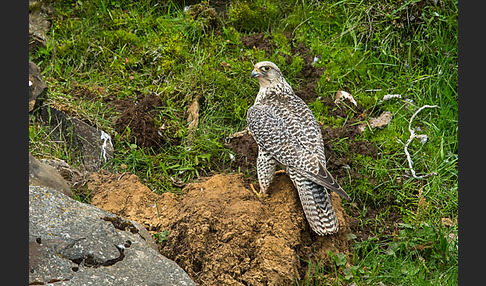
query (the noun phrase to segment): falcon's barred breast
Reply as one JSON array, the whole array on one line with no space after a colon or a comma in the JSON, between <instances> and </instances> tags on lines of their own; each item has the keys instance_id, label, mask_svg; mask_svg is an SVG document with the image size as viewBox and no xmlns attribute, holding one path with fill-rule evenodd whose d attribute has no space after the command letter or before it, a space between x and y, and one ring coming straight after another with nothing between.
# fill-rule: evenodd
<instances>
[{"instance_id":1,"label":"falcon's barred breast","mask_svg":"<svg viewBox=\"0 0 486 286\"><path fill-rule=\"evenodd\" d=\"M261 191L264 195L273 179L276 168L277 162L285 166L287 173L298 191L305 215L312 229L319 235L335 233L339 230L339 225L333 208L328 190L332 190L349 200L349 197L327 170L322 136L319 125L308 107L302 99L296 95L291 87L284 78L280 70L274 63L267 61L256 63L251 74L251 78L257 78L260 86L254 105L249 108L247 114L248 128L258 145L257 172Z\"/></svg>"}]
</instances>

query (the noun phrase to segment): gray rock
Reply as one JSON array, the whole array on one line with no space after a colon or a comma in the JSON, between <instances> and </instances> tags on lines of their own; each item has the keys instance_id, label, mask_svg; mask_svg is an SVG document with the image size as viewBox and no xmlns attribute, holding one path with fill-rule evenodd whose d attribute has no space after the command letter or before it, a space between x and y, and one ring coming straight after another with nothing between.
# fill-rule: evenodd
<instances>
[{"instance_id":1,"label":"gray rock","mask_svg":"<svg viewBox=\"0 0 486 286\"><path fill-rule=\"evenodd\" d=\"M48 1L29 1L29 53L35 50L40 47L45 47L48 40L46 35L50 28L51 24L47 17L53 12L52 5L48 5Z\"/></svg>"},{"instance_id":2,"label":"gray rock","mask_svg":"<svg viewBox=\"0 0 486 286\"><path fill-rule=\"evenodd\" d=\"M81 156L84 164L85 171L96 171L107 161L113 158L114 149L111 140L111 136L103 131L96 128L76 118L67 115L61 111L48 106L41 106L41 119L51 127L51 137L55 140L60 140L65 141L72 150Z\"/></svg>"},{"instance_id":3,"label":"gray rock","mask_svg":"<svg viewBox=\"0 0 486 286\"><path fill-rule=\"evenodd\" d=\"M70 187L64 179L55 168L49 165L43 163L38 160L29 152L29 185L43 186L50 187L61 192L70 197L74 197Z\"/></svg>"},{"instance_id":4,"label":"gray rock","mask_svg":"<svg viewBox=\"0 0 486 286\"><path fill-rule=\"evenodd\" d=\"M87 185L88 179L90 173L82 169L78 168L73 168L67 163L63 160L59 159L40 159L40 162L51 166L55 168L64 179L70 185L71 189L82 190Z\"/></svg>"},{"instance_id":5,"label":"gray rock","mask_svg":"<svg viewBox=\"0 0 486 286\"><path fill-rule=\"evenodd\" d=\"M78 202L49 188L36 186L29 186L29 284L35 284L56 283L56 285L196 285L186 273L174 262L166 258L150 247L141 235L137 224L91 205Z\"/></svg>"},{"instance_id":6,"label":"gray rock","mask_svg":"<svg viewBox=\"0 0 486 286\"><path fill-rule=\"evenodd\" d=\"M76 118L71 118L73 124L75 136L77 136L83 158L85 169L89 171L96 171L101 167L103 163L113 158L114 149L111 140L111 136L105 132L89 125Z\"/></svg>"},{"instance_id":7,"label":"gray rock","mask_svg":"<svg viewBox=\"0 0 486 286\"><path fill-rule=\"evenodd\" d=\"M44 98L47 90L47 85L43 80L41 74L40 68L35 64L29 61L29 113L36 107L40 106L40 105Z\"/></svg>"}]
</instances>

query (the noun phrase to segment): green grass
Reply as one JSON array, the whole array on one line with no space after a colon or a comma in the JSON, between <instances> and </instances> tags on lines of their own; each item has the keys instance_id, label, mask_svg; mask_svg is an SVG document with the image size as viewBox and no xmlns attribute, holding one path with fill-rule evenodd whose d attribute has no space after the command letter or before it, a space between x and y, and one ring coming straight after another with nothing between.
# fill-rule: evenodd
<instances>
[{"instance_id":1,"label":"green grass","mask_svg":"<svg viewBox=\"0 0 486 286\"><path fill-rule=\"evenodd\" d=\"M220 162L229 162L231 151L224 147L223 138L245 128L246 109L252 104L259 86L248 77L253 63L266 59L278 64L291 84L298 88L302 81L296 77L302 68L302 58L294 57L292 64L286 65L283 55L290 53L290 45L283 33L293 33L295 42L305 44L321 57L315 66L327 67L316 88L319 95L334 97L336 90L346 90L367 109L368 116L377 116L386 109L394 114L393 122L381 129L367 130L355 140L369 140L378 146L379 158L354 155L352 161L364 179L351 178L344 187L354 200L343 204L347 210L358 208L360 224L370 229L370 238L353 243L351 257L334 254L336 264L331 269L313 265L308 279L298 284L311 285L324 281L334 285L348 284L365 285L457 285L457 226L444 227L441 218L458 219L458 187L457 0L440 1L436 7L429 1L404 0L394 1L347 0L318 2L261 0L232 2L227 18L216 18L203 6L198 7L204 13L188 15L183 12L183 5L153 1L56 1L48 46L29 55L30 60L39 65L49 88L47 103L56 106L110 133L115 146L115 158L104 167L116 171L128 171L137 175L155 192L180 192L171 184L171 177L188 182L198 177L221 171ZM113 96L119 99L136 98L136 92L156 93L166 105L158 115L175 128L181 139L180 145L166 145L161 151L143 148L115 131L117 112L102 103L102 97ZM35 156L61 158L74 165L77 159L68 149L50 139L49 131L31 116L29 128L29 149ZM418 134L427 134L428 140L424 145L415 139L408 147L418 176L436 171L437 175L418 180L411 176L403 147L409 136L408 123L416 109L427 104L439 107L421 111L412 124ZM267 56L264 51L244 47L238 38L258 32L273 36L273 42L280 53ZM186 138L188 132L185 119L178 116L197 96L202 96L199 127L191 143ZM331 127L343 126L348 119L329 116L322 103L317 99L310 106L318 120ZM404 222L394 234L383 233L390 212L400 213ZM372 227L365 216L368 209L381 210ZM91 92L98 101L72 95L79 89ZM342 153L348 149L346 140L335 142L334 151ZM385 94L401 94L403 99L381 100ZM428 207L419 209L419 190Z\"/></svg>"}]
</instances>

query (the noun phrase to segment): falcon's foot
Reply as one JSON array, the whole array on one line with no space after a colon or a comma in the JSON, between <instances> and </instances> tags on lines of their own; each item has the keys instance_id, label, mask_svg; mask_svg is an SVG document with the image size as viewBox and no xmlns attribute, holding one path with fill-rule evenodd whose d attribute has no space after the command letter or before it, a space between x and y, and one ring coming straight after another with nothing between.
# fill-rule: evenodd
<instances>
[{"instance_id":1,"label":"falcon's foot","mask_svg":"<svg viewBox=\"0 0 486 286\"><path fill-rule=\"evenodd\" d=\"M237 132L229 136L227 139L231 139L241 137L245 135L250 133L249 129L248 128L247 126L244 130Z\"/></svg>"},{"instance_id":2,"label":"falcon's foot","mask_svg":"<svg viewBox=\"0 0 486 286\"><path fill-rule=\"evenodd\" d=\"M254 185L250 183L250 186L252 190L256 195L259 198L265 197L267 195L263 192L259 192L255 189Z\"/></svg>"},{"instance_id":3,"label":"falcon's foot","mask_svg":"<svg viewBox=\"0 0 486 286\"><path fill-rule=\"evenodd\" d=\"M278 170L273 173L275 174L285 174L286 172L286 171L282 169L283 170Z\"/></svg>"}]
</instances>

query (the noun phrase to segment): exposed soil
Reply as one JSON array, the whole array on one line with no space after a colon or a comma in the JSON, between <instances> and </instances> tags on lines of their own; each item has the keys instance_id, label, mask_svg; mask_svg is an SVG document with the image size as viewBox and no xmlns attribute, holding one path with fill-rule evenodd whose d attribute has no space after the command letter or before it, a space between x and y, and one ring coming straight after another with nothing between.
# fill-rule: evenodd
<instances>
[{"instance_id":1,"label":"exposed soil","mask_svg":"<svg viewBox=\"0 0 486 286\"><path fill-rule=\"evenodd\" d=\"M174 126L171 125L169 120L162 122L165 118L159 114L164 105L158 96L154 94L144 95L140 93L135 100L131 99L115 99L112 97L105 97L104 100L110 106L114 106L120 113L120 117L116 120L115 128L118 133L129 137L130 142L143 147L158 149L162 147L164 143L174 144L176 145L180 143L180 138L175 137ZM160 118L159 126L156 125L156 118Z\"/></svg>"},{"instance_id":2,"label":"exposed soil","mask_svg":"<svg viewBox=\"0 0 486 286\"><path fill-rule=\"evenodd\" d=\"M276 46L272 41L273 37L272 36L268 36L267 37L265 33L257 33L241 37L240 40L245 47L247 48L251 48L260 49L265 51L266 56L268 56L272 55Z\"/></svg>"},{"instance_id":3,"label":"exposed soil","mask_svg":"<svg viewBox=\"0 0 486 286\"><path fill-rule=\"evenodd\" d=\"M287 35L291 44L291 54L295 56L299 56L303 58L303 66L299 74L298 78L300 79L301 83L299 88L295 89L295 93L300 97L307 103L313 102L320 96L314 91L321 76L325 72L325 67L318 67L314 66L314 60L317 55L309 48L305 44L301 43L295 45L294 41L291 37L291 35Z\"/></svg>"},{"instance_id":4,"label":"exposed soil","mask_svg":"<svg viewBox=\"0 0 486 286\"><path fill-rule=\"evenodd\" d=\"M232 150L235 154L235 156L231 163L230 172L239 172L243 173L248 174L255 179L257 175L256 168L256 160L258 153L258 147L256 142L252 136L248 133L245 133L241 136L231 138L227 138L226 141L225 146Z\"/></svg>"},{"instance_id":5,"label":"exposed soil","mask_svg":"<svg viewBox=\"0 0 486 286\"><path fill-rule=\"evenodd\" d=\"M184 195L177 197L171 193L157 195L141 183L137 176L129 174L113 174L106 172L91 174L89 185L92 194L91 203L106 210L143 224L154 234L168 229L168 239L159 244L160 252L180 265L198 285L291 285L295 279L303 279L307 272L308 261L320 260L329 263L328 250L348 254L348 218L343 210L339 196L333 194L332 199L342 229L338 234L329 236L318 236L311 231L305 217L296 191L286 174L278 174L270 188L268 197L258 198L251 190L247 182L241 174L220 174L189 185L184 189Z\"/></svg>"}]
</instances>

